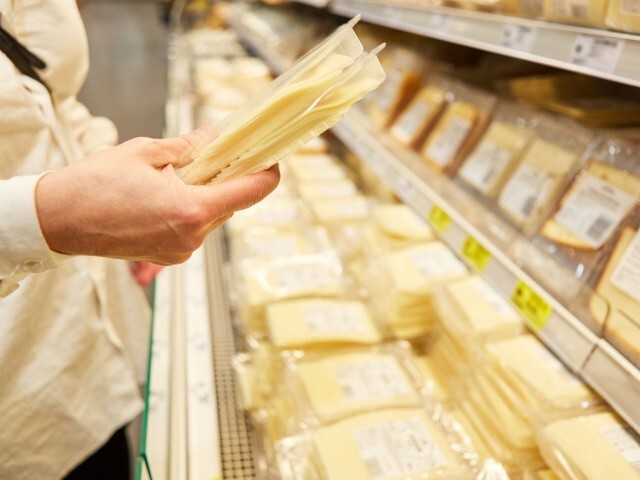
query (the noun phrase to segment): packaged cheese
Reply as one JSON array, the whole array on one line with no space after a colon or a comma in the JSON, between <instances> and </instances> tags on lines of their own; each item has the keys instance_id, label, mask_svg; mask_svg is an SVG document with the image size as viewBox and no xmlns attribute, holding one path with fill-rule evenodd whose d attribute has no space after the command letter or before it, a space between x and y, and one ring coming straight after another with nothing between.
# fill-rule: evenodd
<instances>
[{"instance_id":1,"label":"packaged cheese","mask_svg":"<svg viewBox=\"0 0 640 480\"><path fill-rule=\"evenodd\" d=\"M605 15L608 1L598 0L544 0L544 9L543 13L544 19L566 23L599 27L604 25Z\"/></svg>"},{"instance_id":2,"label":"packaged cheese","mask_svg":"<svg viewBox=\"0 0 640 480\"><path fill-rule=\"evenodd\" d=\"M407 107L393 124L390 130L391 135L404 145L408 147L415 147L421 143L436 121L445 106L446 98L446 92L441 86L431 85L422 88L413 98Z\"/></svg>"},{"instance_id":3,"label":"packaged cheese","mask_svg":"<svg viewBox=\"0 0 640 480\"><path fill-rule=\"evenodd\" d=\"M320 136L312 139L297 149L297 154L327 154L329 147L329 142L326 137Z\"/></svg>"},{"instance_id":4,"label":"packaged cheese","mask_svg":"<svg viewBox=\"0 0 640 480\"><path fill-rule=\"evenodd\" d=\"M482 138L466 159L458 171L458 176L469 185L484 196L491 198L495 197L510 174L517 165L521 155L533 136L533 131L527 127L525 122L519 122L513 118L508 120L512 107L507 106L497 113L495 119L490 125Z\"/></svg>"},{"instance_id":5,"label":"packaged cheese","mask_svg":"<svg viewBox=\"0 0 640 480\"><path fill-rule=\"evenodd\" d=\"M640 236L634 228L627 227L622 230L609 259L597 283L596 289L590 300L590 310L600 327L604 327L604 336L636 365L640 367Z\"/></svg>"},{"instance_id":6,"label":"packaged cheese","mask_svg":"<svg viewBox=\"0 0 640 480\"><path fill-rule=\"evenodd\" d=\"M348 300L321 299L304 299L273 303L266 307L266 319L268 330L268 338L276 349L301 349L320 348L332 346L379 343L383 338L363 302Z\"/></svg>"},{"instance_id":7,"label":"packaged cheese","mask_svg":"<svg viewBox=\"0 0 640 480\"><path fill-rule=\"evenodd\" d=\"M640 33L640 2L637 0L609 0L605 21L606 25L611 28L631 33Z\"/></svg>"},{"instance_id":8,"label":"packaged cheese","mask_svg":"<svg viewBox=\"0 0 640 480\"><path fill-rule=\"evenodd\" d=\"M564 478L587 480L637 480L640 475L640 441L632 429L610 411L561 420L547 425L541 430L540 439L541 450L548 464Z\"/></svg>"},{"instance_id":9,"label":"packaged cheese","mask_svg":"<svg viewBox=\"0 0 640 480\"><path fill-rule=\"evenodd\" d=\"M358 189L353 181L347 178L332 180L310 180L297 182L296 189L301 198L309 202L319 199L334 199L347 197L351 197L357 194Z\"/></svg>"},{"instance_id":10,"label":"packaged cheese","mask_svg":"<svg viewBox=\"0 0 640 480\"><path fill-rule=\"evenodd\" d=\"M368 199L364 195L357 194L349 197L330 199L318 199L311 202L310 207L317 222L324 225L341 224L347 222L355 222L362 221L368 217L371 205Z\"/></svg>"},{"instance_id":11,"label":"packaged cheese","mask_svg":"<svg viewBox=\"0 0 640 480\"><path fill-rule=\"evenodd\" d=\"M288 229L295 228L300 225L311 223L311 214L301 201L294 197L287 195L280 196L276 195L272 197L270 196L261 202L247 209L236 212L232 218L225 224L225 228L229 231L232 236L237 235L244 231L258 227L263 227L279 229Z\"/></svg>"},{"instance_id":12,"label":"packaged cheese","mask_svg":"<svg viewBox=\"0 0 640 480\"><path fill-rule=\"evenodd\" d=\"M347 179L347 173L340 164L340 160L336 156L325 154L315 154L313 155L293 155L288 157L283 163L287 166L287 170L297 182L320 181L339 181Z\"/></svg>"},{"instance_id":13,"label":"packaged cheese","mask_svg":"<svg viewBox=\"0 0 640 480\"><path fill-rule=\"evenodd\" d=\"M544 0L505 0L505 11L510 14L516 15L529 18L538 18L542 17L543 13Z\"/></svg>"}]
</instances>

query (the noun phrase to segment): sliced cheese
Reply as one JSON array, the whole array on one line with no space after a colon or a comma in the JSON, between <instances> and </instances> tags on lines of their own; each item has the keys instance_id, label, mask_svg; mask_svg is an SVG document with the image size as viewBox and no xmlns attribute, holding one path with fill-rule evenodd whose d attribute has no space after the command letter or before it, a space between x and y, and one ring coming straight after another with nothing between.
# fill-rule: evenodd
<instances>
[{"instance_id":1,"label":"sliced cheese","mask_svg":"<svg viewBox=\"0 0 640 480\"><path fill-rule=\"evenodd\" d=\"M390 133L405 146L414 146L420 142L432 127L444 107L445 103L446 92L441 88L434 86L427 86L420 90L414 97L411 102L390 129Z\"/></svg>"},{"instance_id":2,"label":"sliced cheese","mask_svg":"<svg viewBox=\"0 0 640 480\"><path fill-rule=\"evenodd\" d=\"M357 344L374 344L381 341L382 337L363 303L355 301L324 299L303 299L276 303L266 306L266 319L270 340L277 349L314 348L340 345Z\"/></svg>"}]
</instances>

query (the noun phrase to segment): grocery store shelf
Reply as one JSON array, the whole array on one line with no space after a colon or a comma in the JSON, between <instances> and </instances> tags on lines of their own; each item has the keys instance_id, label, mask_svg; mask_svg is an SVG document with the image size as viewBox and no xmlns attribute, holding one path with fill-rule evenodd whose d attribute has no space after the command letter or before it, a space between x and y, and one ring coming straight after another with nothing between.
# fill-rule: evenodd
<instances>
[{"instance_id":1,"label":"grocery store shelf","mask_svg":"<svg viewBox=\"0 0 640 480\"><path fill-rule=\"evenodd\" d=\"M450 8L411 5L406 7L363 0L334 0L328 8L333 13L348 17L361 14L364 21L425 36L563 69L635 86L640 86L640 36L634 35L487 13Z\"/></svg>"},{"instance_id":2,"label":"grocery store shelf","mask_svg":"<svg viewBox=\"0 0 640 480\"><path fill-rule=\"evenodd\" d=\"M297 4L298 3L309 5L317 8L321 8L326 7L329 5L330 1L328 0L297 0Z\"/></svg>"}]
</instances>

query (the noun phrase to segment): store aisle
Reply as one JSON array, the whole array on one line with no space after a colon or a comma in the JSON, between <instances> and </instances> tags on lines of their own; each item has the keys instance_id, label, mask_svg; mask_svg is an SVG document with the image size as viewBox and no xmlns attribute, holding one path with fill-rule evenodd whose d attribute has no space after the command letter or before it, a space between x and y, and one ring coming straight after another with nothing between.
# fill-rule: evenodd
<instances>
[{"instance_id":1,"label":"store aisle","mask_svg":"<svg viewBox=\"0 0 640 480\"><path fill-rule=\"evenodd\" d=\"M81 10L88 36L90 52L90 71L85 85L79 96L93 114L107 116L116 123L122 141L138 136L160 137L162 133L166 87L166 53L167 31L160 19L160 9L158 0L138 0L134 2L123 0L89 0Z\"/></svg>"}]
</instances>

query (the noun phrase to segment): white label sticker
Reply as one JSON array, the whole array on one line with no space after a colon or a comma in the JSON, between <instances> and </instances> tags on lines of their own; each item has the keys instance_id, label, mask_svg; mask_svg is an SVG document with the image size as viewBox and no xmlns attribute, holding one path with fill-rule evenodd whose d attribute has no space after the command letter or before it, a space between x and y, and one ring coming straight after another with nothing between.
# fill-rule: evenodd
<instances>
[{"instance_id":1,"label":"white label sticker","mask_svg":"<svg viewBox=\"0 0 640 480\"><path fill-rule=\"evenodd\" d=\"M628 247L611 277L611 283L616 287L640 302L640 232L635 235L631 243Z\"/></svg>"},{"instance_id":2,"label":"white label sticker","mask_svg":"<svg viewBox=\"0 0 640 480\"><path fill-rule=\"evenodd\" d=\"M568 62L572 64L593 69L600 71L609 73L613 72L616 68L625 45L625 41L621 39L606 38L582 34L578 34L572 48Z\"/></svg>"},{"instance_id":3,"label":"white label sticker","mask_svg":"<svg viewBox=\"0 0 640 480\"><path fill-rule=\"evenodd\" d=\"M484 139L467 160L460 171L460 175L471 184L484 191L496 180L512 160L512 153L508 150L500 146L490 139Z\"/></svg>"},{"instance_id":4,"label":"white label sticker","mask_svg":"<svg viewBox=\"0 0 640 480\"><path fill-rule=\"evenodd\" d=\"M411 388L397 363L392 359L375 361L365 361L342 364L337 366L335 372L344 398L350 401L364 401L385 399L411 395Z\"/></svg>"},{"instance_id":5,"label":"white label sticker","mask_svg":"<svg viewBox=\"0 0 640 480\"><path fill-rule=\"evenodd\" d=\"M621 6L621 12L625 14L632 15L640 15L640 0L623 0Z\"/></svg>"},{"instance_id":6,"label":"white label sticker","mask_svg":"<svg viewBox=\"0 0 640 480\"><path fill-rule=\"evenodd\" d=\"M294 292L313 290L322 288L331 285L335 279L335 275L332 275L327 266L320 263L312 263L314 264L293 265L289 265L279 268L275 271L275 275L278 288L282 288Z\"/></svg>"},{"instance_id":7,"label":"white label sticker","mask_svg":"<svg viewBox=\"0 0 640 480\"><path fill-rule=\"evenodd\" d=\"M364 326L360 315L360 311L354 305L310 305L303 308L303 314L304 322L311 331L315 333L359 333L364 331Z\"/></svg>"},{"instance_id":8,"label":"white label sticker","mask_svg":"<svg viewBox=\"0 0 640 480\"><path fill-rule=\"evenodd\" d=\"M560 210L556 213L555 218L561 225L582 239L594 248L599 249L612 234L636 201L636 198L593 175L588 174L580 178Z\"/></svg>"},{"instance_id":9,"label":"white label sticker","mask_svg":"<svg viewBox=\"0 0 640 480\"><path fill-rule=\"evenodd\" d=\"M548 351L546 347L542 345L536 345L535 350L539 355L550 367L561 375L570 385L577 386L582 384L581 380L571 373L552 353Z\"/></svg>"},{"instance_id":10,"label":"white label sticker","mask_svg":"<svg viewBox=\"0 0 640 480\"><path fill-rule=\"evenodd\" d=\"M640 473L640 443L637 437L628 426L620 425L613 425L601 427L600 431L605 438L623 457L631 466L635 471Z\"/></svg>"},{"instance_id":11,"label":"white label sticker","mask_svg":"<svg viewBox=\"0 0 640 480\"><path fill-rule=\"evenodd\" d=\"M501 32L500 44L505 47L524 52L530 52L532 48L537 32L535 28L529 26L513 24L505 24Z\"/></svg>"},{"instance_id":12,"label":"white label sticker","mask_svg":"<svg viewBox=\"0 0 640 480\"><path fill-rule=\"evenodd\" d=\"M352 438L362 459L366 465L372 480L387 480L407 475L428 471L445 466L447 462L444 456L418 416L404 420L400 420L367 428L352 431Z\"/></svg>"},{"instance_id":13,"label":"white label sticker","mask_svg":"<svg viewBox=\"0 0 640 480\"><path fill-rule=\"evenodd\" d=\"M422 121L430 114L433 109L433 105L426 101L422 100L414 103L410 109L402 116L397 124L393 128L394 135L400 140L408 143L413 139L419 126L421 126Z\"/></svg>"},{"instance_id":14,"label":"white label sticker","mask_svg":"<svg viewBox=\"0 0 640 480\"><path fill-rule=\"evenodd\" d=\"M249 251L251 256L268 256L291 255L299 253L298 244L295 237L283 235L275 237L255 239L249 243Z\"/></svg>"},{"instance_id":15,"label":"white label sticker","mask_svg":"<svg viewBox=\"0 0 640 480\"><path fill-rule=\"evenodd\" d=\"M512 215L518 222L522 223L531 217L537 207L543 203L553 184L552 179L543 171L536 168L523 162L507 183L501 193L498 202L500 207Z\"/></svg>"},{"instance_id":16,"label":"white label sticker","mask_svg":"<svg viewBox=\"0 0 640 480\"><path fill-rule=\"evenodd\" d=\"M418 252L413 252L411 261L426 278L434 278L447 277L464 274L467 270L463 263L447 248L437 249Z\"/></svg>"},{"instance_id":17,"label":"white label sticker","mask_svg":"<svg viewBox=\"0 0 640 480\"><path fill-rule=\"evenodd\" d=\"M552 11L557 15L579 19L585 19L589 18L589 6L590 0L553 0L551 4Z\"/></svg>"},{"instance_id":18,"label":"white label sticker","mask_svg":"<svg viewBox=\"0 0 640 480\"><path fill-rule=\"evenodd\" d=\"M441 166L446 166L452 161L454 156L458 151L471 129L472 124L469 120L458 116L454 116L429 148L426 155Z\"/></svg>"},{"instance_id":19,"label":"white label sticker","mask_svg":"<svg viewBox=\"0 0 640 480\"><path fill-rule=\"evenodd\" d=\"M474 289L478 292L489 306L498 313L504 315L515 315L515 312L511 306L495 289L479 278L476 278L473 284Z\"/></svg>"}]
</instances>

